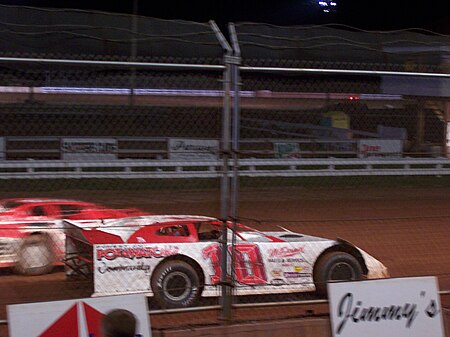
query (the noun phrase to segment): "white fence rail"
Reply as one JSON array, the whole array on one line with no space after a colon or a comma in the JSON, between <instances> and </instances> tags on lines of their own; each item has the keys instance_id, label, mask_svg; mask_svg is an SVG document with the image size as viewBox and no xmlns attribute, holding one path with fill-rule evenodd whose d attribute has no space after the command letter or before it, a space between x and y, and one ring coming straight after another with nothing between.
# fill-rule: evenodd
<instances>
[{"instance_id":1,"label":"white fence rail","mask_svg":"<svg viewBox=\"0 0 450 337\"><path fill-rule=\"evenodd\" d=\"M150 178L216 178L221 176L221 168L222 162L218 160L181 161L165 160L142 160L138 161L118 160L108 162L94 161L90 162L50 161L0 161L0 179L49 179L114 178L127 179ZM328 158L326 159L243 159L239 161L238 168L239 176L256 177L290 177L313 176L345 176L434 175L450 175L450 158L431 158L415 159L411 158L393 159L372 158L366 159L344 159Z\"/></svg>"}]
</instances>

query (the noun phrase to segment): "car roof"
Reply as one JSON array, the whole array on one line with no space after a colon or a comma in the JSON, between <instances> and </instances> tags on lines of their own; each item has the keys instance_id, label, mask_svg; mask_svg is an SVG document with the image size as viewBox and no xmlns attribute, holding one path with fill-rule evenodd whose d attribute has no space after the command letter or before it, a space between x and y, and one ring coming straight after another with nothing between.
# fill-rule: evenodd
<instances>
[{"instance_id":1,"label":"car roof","mask_svg":"<svg viewBox=\"0 0 450 337\"><path fill-rule=\"evenodd\" d=\"M0 200L0 202L13 201L20 202L25 204L30 203L39 203L46 202L50 203L59 202L74 202L85 203L84 201L67 199L62 199L44 198L13 198L9 199L6 199Z\"/></svg>"},{"instance_id":2,"label":"car roof","mask_svg":"<svg viewBox=\"0 0 450 337\"><path fill-rule=\"evenodd\" d=\"M132 217L116 219L93 220L83 221L84 220L76 221L69 221L73 224L83 229L87 229L101 227L97 229L104 230L105 228L126 227L134 227L132 226L140 227L147 226L168 224L176 222L190 222L220 221L217 218L205 216L191 215L148 215L144 216Z\"/></svg>"},{"instance_id":3,"label":"car roof","mask_svg":"<svg viewBox=\"0 0 450 337\"><path fill-rule=\"evenodd\" d=\"M114 219L79 221L66 220L64 221L75 226L82 230L95 230L118 236L125 242L133 234L143 227L173 225L184 222L209 222L220 221L216 218L204 216L188 215L147 215L149 216L144 216L116 219Z\"/></svg>"}]
</instances>

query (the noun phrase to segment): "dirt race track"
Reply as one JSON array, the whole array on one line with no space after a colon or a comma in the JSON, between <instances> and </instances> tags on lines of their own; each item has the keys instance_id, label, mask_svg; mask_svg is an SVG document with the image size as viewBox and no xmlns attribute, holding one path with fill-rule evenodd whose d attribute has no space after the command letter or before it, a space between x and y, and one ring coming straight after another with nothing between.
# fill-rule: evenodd
<instances>
[{"instance_id":1,"label":"dirt race track","mask_svg":"<svg viewBox=\"0 0 450 337\"><path fill-rule=\"evenodd\" d=\"M357 245L376 257L386 265L393 277L432 275L438 276L440 291L450 291L450 188L446 187L365 188L345 189L304 189L295 187L264 189L244 189L239 194L239 214L243 222L259 229L276 230L279 225L298 232L330 238L341 237ZM32 193L35 198L45 196L82 199L117 207L136 207L156 213L197 214L218 216L220 207L219 191L185 191L181 192L141 191L73 191ZM10 271L2 271L0 275L0 320L6 319L6 304L74 298L86 295L86 288L81 285L65 282L61 270L48 275L33 277L14 276ZM184 321L193 324L191 315L188 321L182 319L170 320L175 325L182 325ZM26 196L9 193L1 193L0 198ZM441 305L448 311L450 303L448 295ZM202 322L202 312L194 314ZM169 322L161 320L160 326L166 326ZM158 326L157 318L152 324ZM276 311L276 317L280 316L280 311ZM257 218L260 222L249 220Z\"/></svg>"}]
</instances>

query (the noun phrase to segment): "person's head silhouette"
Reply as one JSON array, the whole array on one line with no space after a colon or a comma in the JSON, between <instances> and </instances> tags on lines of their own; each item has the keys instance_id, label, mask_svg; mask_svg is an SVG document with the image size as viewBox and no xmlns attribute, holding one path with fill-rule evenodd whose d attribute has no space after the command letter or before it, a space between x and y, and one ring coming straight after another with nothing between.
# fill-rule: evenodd
<instances>
[{"instance_id":1,"label":"person's head silhouette","mask_svg":"<svg viewBox=\"0 0 450 337\"><path fill-rule=\"evenodd\" d=\"M136 319L133 313L127 310L123 309L116 309L107 313L103 318L101 322L102 337L135 337L136 331Z\"/></svg>"}]
</instances>

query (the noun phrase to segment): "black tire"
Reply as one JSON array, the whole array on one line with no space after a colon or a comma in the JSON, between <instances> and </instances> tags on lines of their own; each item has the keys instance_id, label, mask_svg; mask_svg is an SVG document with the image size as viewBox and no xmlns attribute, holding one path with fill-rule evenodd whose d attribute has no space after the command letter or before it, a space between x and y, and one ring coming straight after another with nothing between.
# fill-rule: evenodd
<instances>
[{"instance_id":1,"label":"black tire","mask_svg":"<svg viewBox=\"0 0 450 337\"><path fill-rule=\"evenodd\" d=\"M175 260L164 262L156 268L152 276L151 285L154 296L161 308L183 308L193 306L197 303L200 297L202 289L199 276L193 267L185 261Z\"/></svg>"},{"instance_id":2,"label":"black tire","mask_svg":"<svg viewBox=\"0 0 450 337\"><path fill-rule=\"evenodd\" d=\"M354 281L361 280L363 275L363 271L361 266L357 259L351 254L344 252L331 252L320 258L314 269L314 281L316 288L316 292L321 296L327 296L327 283L331 281Z\"/></svg>"},{"instance_id":3,"label":"black tire","mask_svg":"<svg viewBox=\"0 0 450 337\"><path fill-rule=\"evenodd\" d=\"M50 241L47 237L40 235L32 235L25 238L19 250L15 267L16 271L21 274L29 276L47 274L53 270L55 259L54 253L51 247Z\"/></svg>"}]
</instances>

